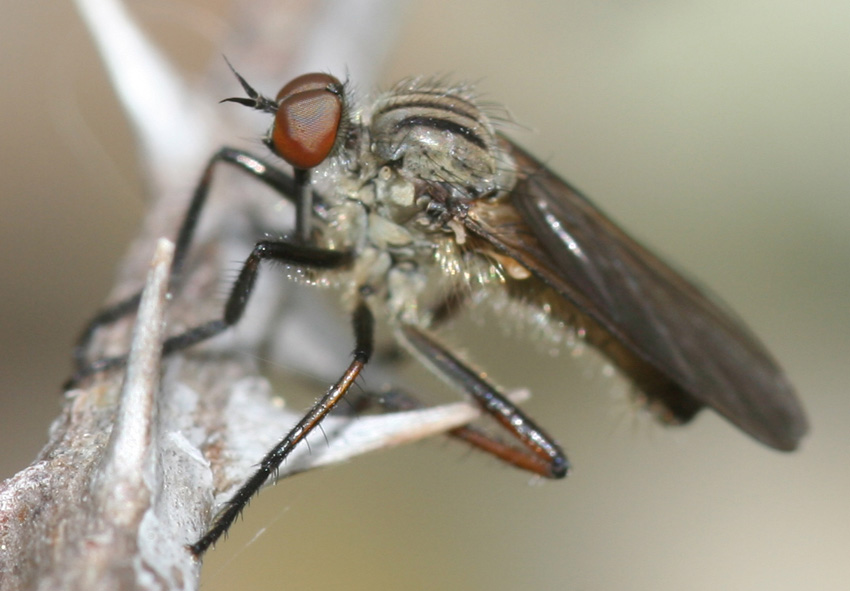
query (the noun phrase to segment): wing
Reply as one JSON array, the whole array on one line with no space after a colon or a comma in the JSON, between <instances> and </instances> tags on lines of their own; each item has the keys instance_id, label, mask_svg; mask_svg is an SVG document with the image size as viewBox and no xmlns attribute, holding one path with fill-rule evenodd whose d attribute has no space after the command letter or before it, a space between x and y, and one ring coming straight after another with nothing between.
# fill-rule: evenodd
<instances>
[{"instance_id":1,"label":"wing","mask_svg":"<svg viewBox=\"0 0 850 591\"><path fill-rule=\"evenodd\" d=\"M574 322L587 329L588 340L612 359L639 387L656 408L660 405L670 420L685 422L707 405L761 442L781 450L793 450L807 430L807 420L787 378L757 338L725 307L692 284L627 235L577 191L522 150L509 143L507 147L519 166L519 180L508 201L496 206L481 199L472 206L465 222L467 228L500 253L517 261L564 300Z\"/></svg>"}]
</instances>

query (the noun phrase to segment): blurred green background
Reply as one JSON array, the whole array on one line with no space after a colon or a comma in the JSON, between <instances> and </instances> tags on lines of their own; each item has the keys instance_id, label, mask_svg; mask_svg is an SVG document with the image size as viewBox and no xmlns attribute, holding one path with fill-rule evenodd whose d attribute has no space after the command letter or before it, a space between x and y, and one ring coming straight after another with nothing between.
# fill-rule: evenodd
<instances>
[{"instance_id":1,"label":"blurred green background","mask_svg":"<svg viewBox=\"0 0 850 591\"><path fill-rule=\"evenodd\" d=\"M487 98L504 103L529 131L517 130L513 137L581 188L628 230L722 295L767 343L799 389L813 427L800 452L782 456L754 443L709 412L685 429L671 431L647 425L611 393L619 384L586 360L541 355L523 340L493 339L485 329L472 329L486 346L463 342L471 357L506 386L530 386L536 394L527 409L563 443L576 468L567 481L531 487L526 476L439 439L359 459L349 464L287 481L259 496L229 539L207 558L204 589L317 588L374 589L846 589L850 578L850 397L847 392L850 375L850 4L841 1L599 2L431 2L414 2L383 75L385 84L409 74L447 73L478 81ZM144 208L144 190L136 167L133 140L83 27L69 3L6 3L0 28L2 189L0 217L0 479L10 476L34 458L58 409L72 341L81 325L101 304ZM218 52L205 38L171 23L163 26L184 67L199 67ZM196 1L214 14L227 4Z\"/></svg>"}]
</instances>

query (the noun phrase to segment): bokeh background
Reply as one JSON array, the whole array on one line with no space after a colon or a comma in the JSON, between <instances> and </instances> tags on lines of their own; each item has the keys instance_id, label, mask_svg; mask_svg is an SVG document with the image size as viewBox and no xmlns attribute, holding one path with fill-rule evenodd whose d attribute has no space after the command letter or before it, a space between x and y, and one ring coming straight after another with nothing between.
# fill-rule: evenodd
<instances>
[{"instance_id":1,"label":"bokeh background","mask_svg":"<svg viewBox=\"0 0 850 591\"><path fill-rule=\"evenodd\" d=\"M618 385L589 360L542 356L523 339L497 339L480 327L463 346L505 386L529 386L537 393L527 408L563 442L576 468L568 481L529 487L528 477L437 439L287 481L259 496L226 543L208 556L204 589L302 588L637 589L846 589L850 578L850 358L850 3L837 1L599 2L414 1L383 74L385 83L413 73L447 73L478 80L487 97L506 104L524 127L512 135L581 188L628 230L721 294L769 345L796 384L810 416L813 431L798 453L784 456L757 445L709 412L685 429L671 431L647 425L612 394ZM101 304L144 208L144 189L136 167L133 139L81 23L69 3L6 3L0 25L0 183L0 478L11 476L35 457L60 406L59 385L67 375L70 344L84 321ZM213 42L173 18L152 22L186 69L199 68L217 53ZM216 23L227 3L195 1Z\"/></svg>"}]
</instances>

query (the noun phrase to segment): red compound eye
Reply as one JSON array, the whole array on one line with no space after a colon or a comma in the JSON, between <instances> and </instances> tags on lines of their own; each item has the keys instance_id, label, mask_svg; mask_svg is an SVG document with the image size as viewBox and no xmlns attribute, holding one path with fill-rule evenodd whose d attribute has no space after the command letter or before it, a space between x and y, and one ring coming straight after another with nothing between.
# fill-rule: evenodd
<instances>
[{"instance_id":1,"label":"red compound eye","mask_svg":"<svg viewBox=\"0 0 850 591\"><path fill-rule=\"evenodd\" d=\"M316 166L326 159L334 147L342 115L342 85L335 77L325 74L313 73L300 76L285 85L277 95L278 107L271 135L271 143L275 152L295 168L308 169Z\"/></svg>"}]
</instances>

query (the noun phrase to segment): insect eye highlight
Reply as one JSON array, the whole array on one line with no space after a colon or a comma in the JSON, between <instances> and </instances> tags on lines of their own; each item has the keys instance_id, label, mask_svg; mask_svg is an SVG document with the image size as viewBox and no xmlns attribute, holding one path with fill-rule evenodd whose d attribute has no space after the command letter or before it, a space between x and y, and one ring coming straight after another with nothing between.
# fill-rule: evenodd
<instances>
[{"instance_id":1,"label":"insect eye highlight","mask_svg":"<svg viewBox=\"0 0 850 591\"><path fill-rule=\"evenodd\" d=\"M270 142L272 149L282 158L295 168L308 169L321 164L331 153L336 142L343 112L342 85L336 78L327 74L313 73L297 77L284 86L277 95L278 107L271 133Z\"/></svg>"}]
</instances>

